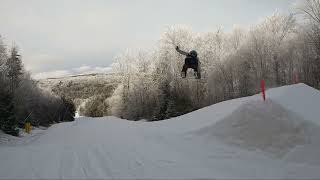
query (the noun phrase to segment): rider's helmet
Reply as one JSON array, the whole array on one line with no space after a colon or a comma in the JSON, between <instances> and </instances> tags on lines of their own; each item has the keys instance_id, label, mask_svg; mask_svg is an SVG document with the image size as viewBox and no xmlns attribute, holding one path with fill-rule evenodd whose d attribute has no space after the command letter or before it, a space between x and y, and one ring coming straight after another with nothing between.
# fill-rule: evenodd
<instances>
[{"instance_id":1,"label":"rider's helmet","mask_svg":"<svg viewBox=\"0 0 320 180\"><path fill-rule=\"evenodd\" d=\"M198 54L197 53L195 50L191 50L193 51L189 51L191 52L189 53L191 56L196 58Z\"/></svg>"}]
</instances>

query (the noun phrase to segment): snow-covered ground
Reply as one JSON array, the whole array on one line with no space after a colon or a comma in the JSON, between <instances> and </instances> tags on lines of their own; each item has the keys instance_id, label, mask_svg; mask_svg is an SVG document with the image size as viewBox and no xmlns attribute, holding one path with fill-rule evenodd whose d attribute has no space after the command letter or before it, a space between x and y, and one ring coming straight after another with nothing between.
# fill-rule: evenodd
<instances>
[{"instance_id":1,"label":"snow-covered ground","mask_svg":"<svg viewBox=\"0 0 320 180\"><path fill-rule=\"evenodd\" d=\"M267 179L274 178L299 179L320 178L320 92L303 84L271 89L267 92L268 101L262 102L260 95L223 102L177 118L159 122L130 122L113 117L95 118L78 117L74 122L58 124L53 126L47 130L38 130L32 135L21 138L11 138L6 136L7 141L2 141L0 147L0 179L28 179L32 178L39 179L47 178L54 179L86 178L119 179L136 179L145 178L172 179L177 178L181 179L206 178L237 179L241 178L252 179Z\"/></svg>"}]
</instances>

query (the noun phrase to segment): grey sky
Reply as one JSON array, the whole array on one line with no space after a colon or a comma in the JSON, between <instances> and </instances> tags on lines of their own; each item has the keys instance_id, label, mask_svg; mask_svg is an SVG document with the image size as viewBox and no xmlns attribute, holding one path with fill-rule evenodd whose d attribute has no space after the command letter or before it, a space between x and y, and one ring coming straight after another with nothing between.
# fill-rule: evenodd
<instances>
[{"instance_id":1,"label":"grey sky","mask_svg":"<svg viewBox=\"0 0 320 180\"><path fill-rule=\"evenodd\" d=\"M0 0L0 34L5 37L5 41L9 43L14 42L18 45L22 53L24 62L28 70L36 74L42 72L59 70L68 74L69 71L79 72L75 69L85 69L89 67L89 71L109 66L112 62L114 55L128 48L146 48L153 45L155 41L159 39L161 31L168 25L181 24L189 25L196 31L202 32L213 30L222 25L225 30L230 30L234 24L241 25L248 25L257 23L259 19L272 14L275 10L288 11L295 0L49 0Z\"/></svg>"}]
</instances>

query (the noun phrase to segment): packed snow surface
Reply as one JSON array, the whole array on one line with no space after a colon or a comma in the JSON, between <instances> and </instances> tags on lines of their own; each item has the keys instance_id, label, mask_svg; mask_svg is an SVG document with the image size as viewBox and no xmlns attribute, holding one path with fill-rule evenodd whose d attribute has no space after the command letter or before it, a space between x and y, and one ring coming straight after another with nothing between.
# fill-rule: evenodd
<instances>
[{"instance_id":1,"label":"packed snow surface","mask_svg":"<svg viewBox=\"0 0 320 180\"><path fill-rule=\"evenodd\" d=\"M320 179L320 173L320 127L320 92L303 84L267 90L267 101L263 102L260 95L223 102L183 116L159 122L131 122L113 117L95 118L79 117L74 122L57 124L46 130L36 130L30 135L25 135L21 138L14 138L0 133L0 179L68 179L72 178L81 179L156 179L199 179L203 178L216 179L268 179L272 178L293 179Z\"/></svg>"},{"instance_id":2,"label":"packed snow surface","mask_svg":"<svg viewBox=\"0 0 320 180\"><path fill-rule=\"evenodd\" d=\"M227 143L238 145L244 148L253 149L257 149L278 155L282 155L290 151L294 147L300 145L305 145L311 135L310 129L317 126L304 120L293 112L288 111L284 108L270 100L265 101L267 102L259 101L251 101L241 106L232 113L214 125L202 129L198 132L206 133L208 132L218 137L222 140ZM317 131L320 131L318 127Z\"/></svg>"}]
</instances>

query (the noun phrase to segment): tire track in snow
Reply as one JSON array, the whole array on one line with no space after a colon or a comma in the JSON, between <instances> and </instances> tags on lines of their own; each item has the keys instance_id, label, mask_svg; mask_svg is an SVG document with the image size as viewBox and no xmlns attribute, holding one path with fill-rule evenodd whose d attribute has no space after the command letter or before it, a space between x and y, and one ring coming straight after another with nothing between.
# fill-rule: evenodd
<instances>
[{"instance_id":1,"label":"tire track in snow","mask_svg":"<svg viewBox=\"0 0 320 180\"><path fill-rule=\"evenodd\" d=\"M102 177L100 178L107 178L111 177L112 180L114 178L113 174L112 169L110 166L109 162L111 162L109 157L108 157L107 153L103 153L102 149L107 150L106 148L102 148L102 146L101 146L94 147L92 159L95 159L94 163L95 162L100 165L97 166L101 171L101 174L98 174Z\"/></svg>"}]
</instances>

